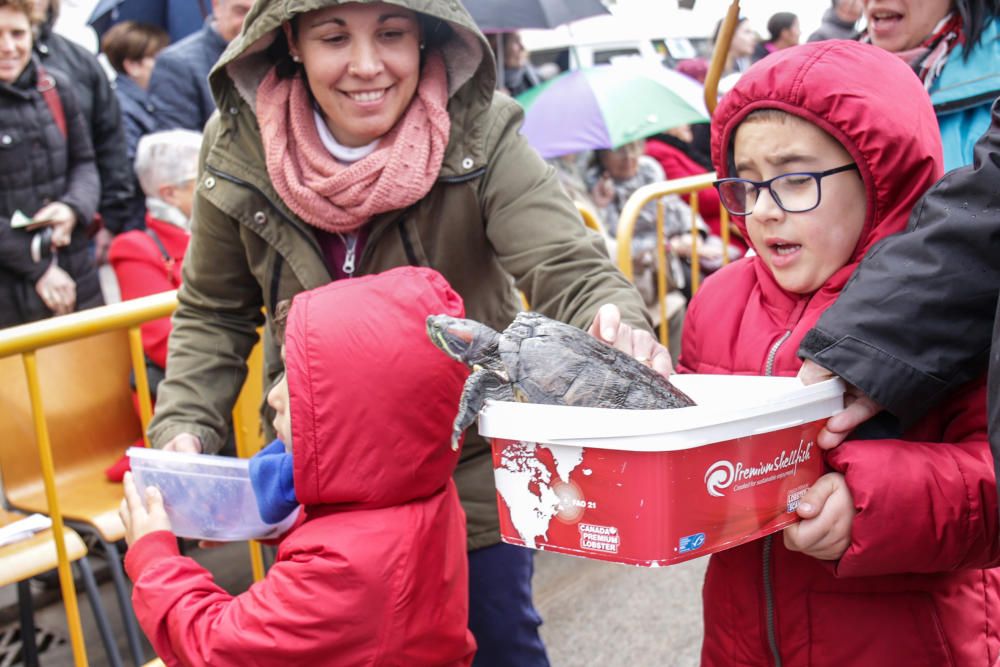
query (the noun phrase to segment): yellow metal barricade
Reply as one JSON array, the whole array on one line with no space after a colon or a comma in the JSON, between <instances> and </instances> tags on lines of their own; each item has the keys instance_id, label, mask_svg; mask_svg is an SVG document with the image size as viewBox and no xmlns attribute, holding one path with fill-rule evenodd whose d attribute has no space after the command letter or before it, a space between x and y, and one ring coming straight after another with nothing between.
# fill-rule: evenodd
<instances>
[{"instance_id":1,"label":"yellow metal barricade","mask_svg":"<svg viewBox=\"0 0 1000 667\"><path fill-rule=\"evenodd\" d=\"M145 439L152 412L152 407L139 326L147 322L173 314L177 304L176 292L166 292L150 296L0 330L0 358L21 354L28 388L43 484L56 545L59 579L65 605L74 661L77 666L87 664L76 594L66 546L60 536L64 535L64 522L58 499L55 467L44 407L44 396L40 385L36 352L40 349L111 331L127 329L133 370L135 374L140 407L140 416ZM248 361L248 380L232 413L240 456L249 456L261 447L261 440L258 409L262 396L262 355L259 342ZM264 576L259 545L251 542L251 558L255 580Z\"/></svg>"},{"instance_id":2,"label":"yellow metal barricade","mask_svg":"<svg viewBox=\"0 0 1000 667\"><path fill-rule=\"evenodd\" d=\"M664 236L664 209L662 199L670 195L688 195L691 210L692 264L691 280L692 294L698 289L700 282L700 265L698 259L698 243L699 233L697 225L698 207L697 192L711 187L717 176L713 172L705 174L646 185L635 191L626 202L620 216L617 232L617 264L624 275L631 281L635 281L632 253L632 243L636 221L643 208L652 201L657 201L657 242L656 246L657 294L660 312L660 341L666 347L669 341L666 300L668 290L667 277L667 242ZM723 247L723 263L729 263L728 251L730 239L730 221L725 209L721 208L721 232Z\"/></svg>"},{"instance_id":3,"label":"yellow metal barricade","mask_svg":"<svg viewBox=\"0 0 1000 667\"><path fill-rule=\"evenodd\" d=\"M720 27L708 72L706 76L704 91L704 97L707 108L710 114L714 112L718 101L718 86L731 44L732 37L739 22L740 0L732 0L725 17Z\"/></svg>"}]
</instances>

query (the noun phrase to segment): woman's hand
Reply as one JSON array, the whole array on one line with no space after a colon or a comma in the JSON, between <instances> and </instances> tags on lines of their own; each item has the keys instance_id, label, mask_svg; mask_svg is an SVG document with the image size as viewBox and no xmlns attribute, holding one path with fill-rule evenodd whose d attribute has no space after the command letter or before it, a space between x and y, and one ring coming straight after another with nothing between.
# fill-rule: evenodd
<instances>
[{"instance_id":1,"label":"woman's hand","mask_svg":"<svg viewBox=\"0 0 1000 667\"><path fill-rule=\"evenodd\" d=\"M852 521L856 513L851 493L842 474L833 472L821 477L809 488L801 499L796 511L802 520L784 529L784 541L786 548L823 560L838 560L850 545Z\"/></svg>"},{"instance_id":2,"label":"woman's hand","mask_svg":"<svg viewBox=\"0 0 1000 667\"><path fill-rule=\"evenodd\" d=\"M180 433L173 437L163 448L164 451L172 451L186 453L194 453L198 454L202 453L202 445L200 439L196 436L186 432Z\"/></svg>"},{"instance_id":3,"label":"woman's hand","mask_svg":"<svg viewBox=\"0 0 1000 667\"><path fill-rule=\"evenodd\" d=\"M614 185L609 174L605 171L591 190L591 196L595 206L599 209L606 208L613 201L615 193L614 189Z\"/></svg>"},{"instance_id":4,"label":"woman's hand","mask_svg":"<svg viewBox=\"0 0 1000 667\"><path fill-rule=\"evenodd\" d=\"M53 262L35 284L35 290L47 308L57 315L67 314L74 310L76 303L76 283L69 274Z\"/></svg>"},{"instance_id":5,"label":"woman's hand","mask_svg":"<svg viewBox=\"0 0 1000 667\"><path fill-rule=\"evenodd\" d=\"M699 238L698 247L699 262L721 262L722 256L722 249L720 244L709 242L707 239ZM691 233L684 233L670 238L671 251L676 255L685 258L690 259L693 254L693 241Z\"/></svg>"},{"instance_id":6,"label":"woman's hand","mask_svg":"<svg viewBox=\"0 0 1000 667\"><path fill-rule=\"evenodd\" d=\"M54 247L64 247L69 245L73 229L76 223L76 215L69 206L61 202L53 202L40 209L33 217L33 224L28 229L34 229L47 225L52 227L52 243Z\"/></svg>"},{"instance_id":7,"label":"woman's hand","mask_svg":"<svg viewBox=\"0 0 1000 667\"><path fill-rule=\"evenodd\" d=\"M125 540L130 547L141 538L150 533L162 530L171 530L171 523L165 511L163 500L159 490L154 487L147 487L145 495L145 505L137 490L131 472L126 472L123 479L124 498L121 503L119 510L119 515L125 527Z\"/></svg>"},{"instance_id":8,"label":"woman's hand","mask_svg":"<svg viewBox=\"0 0 1000 667\"><path fill-rule=\"evenodd\" d=\"M655 337L647 331L635 329L622 322L619 309L613 304L603 304L587 332L594 337L628 354L665 377L669 377L673 370L669 351L657 341Z\"/></svg>"}]
</instances>

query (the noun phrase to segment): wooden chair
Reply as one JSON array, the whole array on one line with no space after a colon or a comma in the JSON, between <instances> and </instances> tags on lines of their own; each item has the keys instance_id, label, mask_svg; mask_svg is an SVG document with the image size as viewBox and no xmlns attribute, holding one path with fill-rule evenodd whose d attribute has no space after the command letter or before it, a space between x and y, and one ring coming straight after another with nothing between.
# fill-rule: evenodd
<instances>
[{"instance_id":1,"label":"wooden chair","mask_svg":"<svg viewBox=\"0 0 1000 667\"><path fill-rule=\"evenodd\" d=\"M55 569L58 565L57 550L53 531L49 529L39 532L27 539L0 547L0 586L17 584L24 666L30 667L39 665L33 616L33 602L28 579ZM76 565L84 586L111 665L121 665L121 659L103 606L95 579L87 557L87 548L78 534L67 526L63 531L68 560ZM0 509L0 527L5 527L25 516ZM67 606L67 614L78 614L75 606ZM78 616L68 624L79 626Z\"/></svg>"},{"instance_id":2,"label":"wooden chair","mask_svg":"<svg viewBox=\"0 0 1000 667\"><path fill-rule=\"evenodd\" d=\"M141 439L142 428L133 406L129 381L131 364L127 330L117 330L40 349L36 354L42 402L51 443L59 505L66 520L75 530L90 536L103 547L117 594L134 663L141 666L145 661L118 548L114 544L124 537L124 527L116 513L122 497L121 485L107 481L104 471L132 444ZM22 511L48 513L40 464L34 452L37 445L28 390L19 355L0 359L0 461L4 494L9 505Z\"/></svg>"}]
</instances>

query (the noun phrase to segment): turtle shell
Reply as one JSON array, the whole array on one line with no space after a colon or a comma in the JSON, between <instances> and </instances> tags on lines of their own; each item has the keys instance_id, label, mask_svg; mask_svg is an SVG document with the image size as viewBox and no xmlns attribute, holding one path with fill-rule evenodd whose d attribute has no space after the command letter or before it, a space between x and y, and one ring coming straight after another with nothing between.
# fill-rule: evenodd
<instances>
[{"instance_id":1,"label":"turtle shell","mask_svg":"<svg viewBox=\"0 0 1000 667\"><path fill-rule=\"evenodd\" d=\"M518 401L535 403L631 409L656 409L686 407L695 403L659 374L623 352L601 342L578 328L553 320L538 313L520 313L500 337L498 350L501 362L508 374Z\"/></svg>"}]
</instances>

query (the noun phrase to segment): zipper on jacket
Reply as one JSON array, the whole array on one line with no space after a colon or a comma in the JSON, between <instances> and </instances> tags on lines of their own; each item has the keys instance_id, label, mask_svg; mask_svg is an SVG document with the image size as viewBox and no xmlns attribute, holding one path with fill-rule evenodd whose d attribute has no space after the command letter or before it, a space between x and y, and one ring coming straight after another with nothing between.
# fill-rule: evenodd
<instances>
[{"instance_id":1,"label":"zipper on jacket","mask_svg":"<svg viewBox=\"0 0 1000 667\"><path fill-rule=\"evenodd\" d=\"M765 599L766 625L767 640L770 648L775 667L782 667L782 662L778 647L776 633L773 585L771 574L771 561L773 534L765 537L763 541L763 583ZM792 330L789 329L774 343L769 351L766 363L765 376L773 376L773 369L777 353L785 341L790 337Z\"/></svg>"},{"instance_id":2,"label":"zipper on jacket","mask_svg":"<svg viewBox=\"0 0 1000 667\"><path fill-rule=\"evenodd\" d=\"M774 598L772 586L771 571L772 535L765 536L763 544L763 579L765 599L767 632L767 638L773 659L775 667L782 667L782 661L778 650L774 618Z\"/></svg>"},{"instance_id":3,"label":"zipper on jacket","mask_svg":"<svg viewBox=\"0 0 1000 667\"><path fill-rule=\"evenodd\" d=\"M352 278L356 268L355 262L356 256L356 248L358 239L358 235L355 233L342 234L338 232L338 235L344 243L346 252L344 261L342 266L342 270L348 278Z\"/></svg>"},{"instance_id":4,"label":"zipper on jacket","mask_svg":"<svg viewBox=\"0 0 1000 667\"><path fill-rule=\"evenodd\" d=\"M773 368L776 356L781 346L790 336L792 332L791 330L787 330L771 348L768 354L765 371L765 375L769 376L773 375Z\"/></svg>"}]
</instances>

